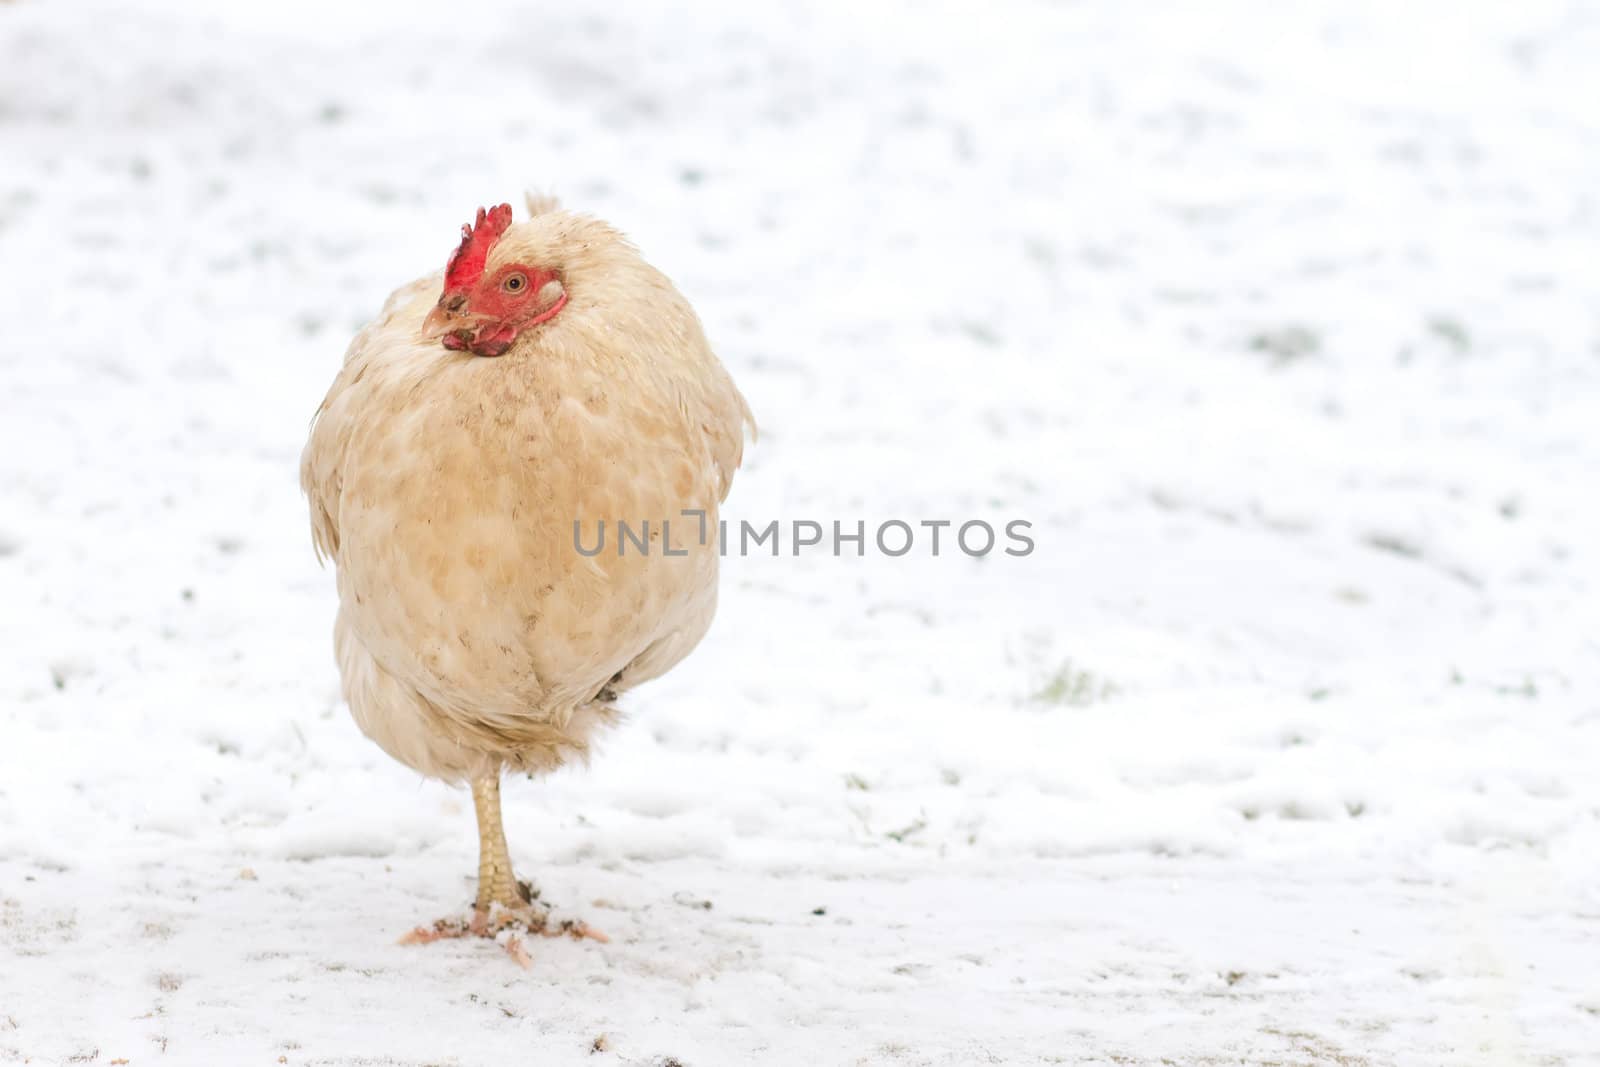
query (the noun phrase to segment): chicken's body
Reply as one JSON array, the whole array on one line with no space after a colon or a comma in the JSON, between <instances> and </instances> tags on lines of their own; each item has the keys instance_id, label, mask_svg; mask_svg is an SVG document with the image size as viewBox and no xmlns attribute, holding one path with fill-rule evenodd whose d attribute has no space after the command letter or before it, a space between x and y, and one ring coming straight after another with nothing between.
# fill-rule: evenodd
<instances>
[{"instance_id":1,"label":"chicken's body","mask_svg":"<svg viewBox=\"0 0 1600 1067\"><path fill-rule=\"evenodd\" d=\"M340 605L334 636L345 696L359 727L393 757L426 775L473 784L481 799L502 768L545 771L586 752L593 730L613 719L615 694L667 671L696 645L710 624L717 598L717 513L741 457L748 410L685 300L612 229L587 217L548 211L505 231L489 263L536 260L558 272L559 313L522 333L496 359L450 349L424 337L424 319L442 298L438 275L403 287L353 343L316 419L301 465L316 546L337 565ZM618 541L618 522L651 530L647 548ZM604 550L591 552L604 522Z\"/></svg>"}]
</instances>

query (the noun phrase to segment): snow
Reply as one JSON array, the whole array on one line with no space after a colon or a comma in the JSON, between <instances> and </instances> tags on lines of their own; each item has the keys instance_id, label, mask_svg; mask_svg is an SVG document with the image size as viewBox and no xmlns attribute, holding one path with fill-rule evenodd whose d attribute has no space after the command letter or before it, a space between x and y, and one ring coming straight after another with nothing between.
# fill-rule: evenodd
<instances>
[{"instance_id":1,"label":"snow","mask_svg":"<svg viewBox=\"0 0 1600 1067\"><path fill-rule=\"evenodd\" d=\"M178 1064L1461 1064L1600 1064L1600 432L1600 21L1581 3L1024 4L785 5L678 13L641 6L58 4L0 4L0 834L0 1063ZM335 594L313 559L295 469L308 421L351 334L396 285L440 266L472 209L541 189L622 225L692 299L763 425L729 503L733 522L1031 521L1031 555L914 552L730 556L717 627L680 670L629 697L630 719L589 767L505 787L512 853L562 915L590 920L611 942L539 941L528 972L484 941L398 946L406 929L465 907L476 865L470 802L395 765L361 737L340 703L329 638Z\"/></svg>"}]
</instances>

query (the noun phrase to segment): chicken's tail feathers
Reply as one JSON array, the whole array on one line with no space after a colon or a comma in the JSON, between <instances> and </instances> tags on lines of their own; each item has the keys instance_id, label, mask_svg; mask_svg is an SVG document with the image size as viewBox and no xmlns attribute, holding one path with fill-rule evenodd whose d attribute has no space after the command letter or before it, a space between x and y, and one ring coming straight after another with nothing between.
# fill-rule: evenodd
<instances>
[{"instance_id":1,"label":"chicken's tail feathers","mask_svg":"<svg viewBox=\"0 0 1600 1067\"><path fill-rule=\"evenodd\" d=\"M748 432L750 443L756 443L759 438L759 428L753 413L741 394L740 398L743 410L743 427Z\"/></svg>"},{"instance_id":2,"label":"chicken's tail feathers","mask_svg":"<svg viewBox=\"0 0 1600 1067\"><path fill-rule=\"evenodd\" d=\"M525 190L524 195L526 207L529 217L533 217L559 210L560 206L559 200L554 194L537 192L530 190Z\"/></svg>"}]
</instances>

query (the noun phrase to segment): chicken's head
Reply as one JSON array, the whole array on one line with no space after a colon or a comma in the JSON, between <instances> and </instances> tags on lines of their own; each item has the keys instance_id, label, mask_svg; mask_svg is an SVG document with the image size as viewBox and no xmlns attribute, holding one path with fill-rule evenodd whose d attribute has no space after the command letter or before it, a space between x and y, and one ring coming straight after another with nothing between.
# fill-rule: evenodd
<instances>
[{"instance_id":1,"label":"chicken's head","mask_svg":"<svg viewBox=\"0 0 1600 1067\"><path fill-rule=\"evenodd\" d=\"M422 333L426 339L439 339L447 349L469 351L480 356L499 356L506 352L522 332L554 318L568 301L562 280L550 265L533 262L502 262L490 267L491 252L512 223L512 209L507 203L488 210L479 208L475 223L464 226L462 241L448 261L442 296L423 322Z\"/></svg>"}]
</instances>

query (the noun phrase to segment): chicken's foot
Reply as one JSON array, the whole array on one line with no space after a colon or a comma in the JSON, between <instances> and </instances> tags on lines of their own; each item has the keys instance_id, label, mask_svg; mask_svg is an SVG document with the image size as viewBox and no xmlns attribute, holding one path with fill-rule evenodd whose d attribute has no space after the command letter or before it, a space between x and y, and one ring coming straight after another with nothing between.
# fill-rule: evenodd
<instances>
[{"instance_id":1,"label":"chicken's foot","mask_svg":"<svg viewBox=\"0 0 1600 1067\"><path fill-rule=\"evenodd\" d=\"M417 944L470 936L500 940L509 955L525 969L532 962L522 942L521 933L552 937L564 936L608 942L607 936L577 920L550 921L548 905L537 899L537 892L526 882L518 881L513 872L502 822L499 779L498 774L473 780L472 787L480 841L478 891L471 919L440 919L429 927L417 927L402 938L400 944Z\"/></svg>"}]
</instances>

